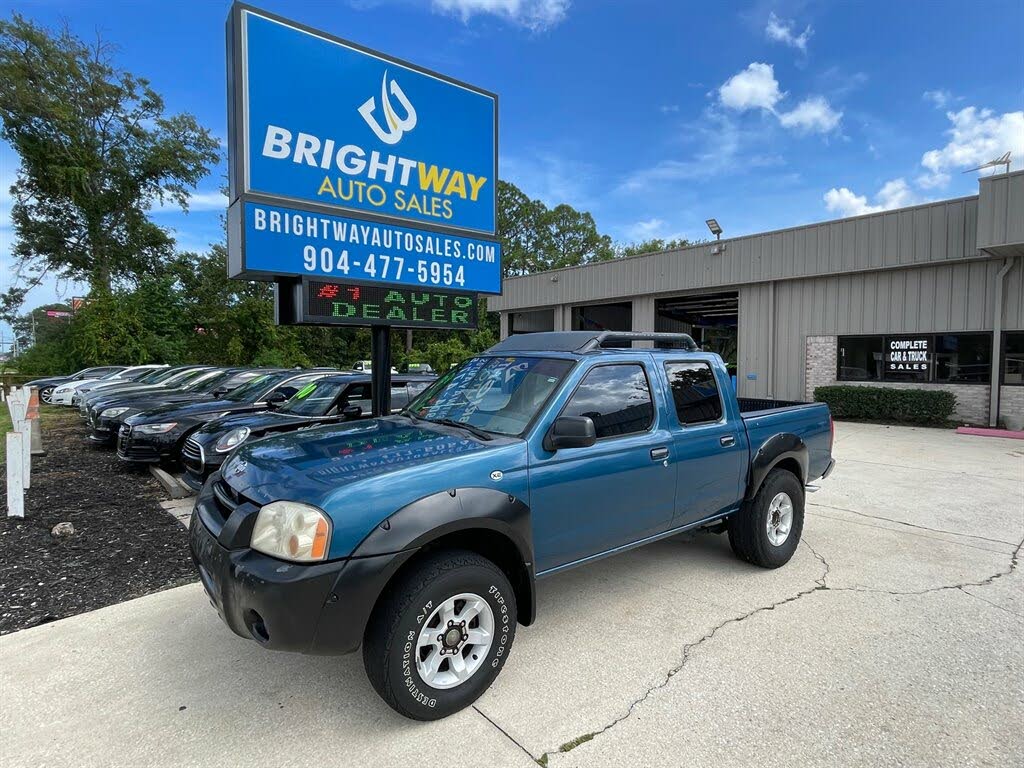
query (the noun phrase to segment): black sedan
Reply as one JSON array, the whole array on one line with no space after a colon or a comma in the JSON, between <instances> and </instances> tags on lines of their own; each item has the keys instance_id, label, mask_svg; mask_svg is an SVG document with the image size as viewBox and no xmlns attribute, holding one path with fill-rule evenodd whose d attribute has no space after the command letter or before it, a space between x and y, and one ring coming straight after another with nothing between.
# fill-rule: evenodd
<instances>
[{"instance_id":1,"label":"black sedan","mask_svg":"<svg viewBox=\"0 0 1024 768\"><path fill-rule=\"evenodd\" d=\"M198 490L210 474L218 469L232 450L243 443L272 434L293 431L336 422L367 417L371 413L370 375L351 373L330 376L306 385L278 409L261 413L233 414L210 421L191 434L182 447L181 458L185 471L183 479L193 489ZM391 387L391 411L400 411L416 396L437 379L433 376L417 375L393 375Z\"/></svg>"},{"instance_id":2,"label":"black sedan","mask_svg":"<svg viewBox=\"0 0 1024 768\"><path fill-rule=\"evenodd\" d=\"M90 421L94 413L99 413L108 401L114 400L129 393L148 391L154 392L177 388L184 385L205 371L211 370L213 366L186 365L168 368L148 374L133 382L126 382L84 394L79 402L79 415Z\"/></svg>"},{"instance_id":3,"label":"black sedan","mask_svg":"<svg viewBox=\"0 0 1024 768\"><path fill-rule=\"evenodd\" d=\"M221 372L221 369L207 367L188 371L179 376L173 377L160 386L149 386L137 389L124 390L104 396L88 405L86 410L89 433L88 437L91 442L100 444L113 443L120 425L130 413L137 413L141 410L134 407L136 403L147 403L147 408L155 407L180 397L187 401L211 396L208 392L200 390L202 384Z\"/></svg>"},{"instance_id":4,"label":"black sedan","mask_svg":"<svg viewBox=\"0 0 1024 768\"><path fill-rule=\"evenodd\" d=\"M184 404L168 404L129 417L120 428L117 440L117 456L125 461L139 463L154 463L179 460L183 442L195 429L212 420L233 413L262 411L280 406L308 384L334 373L326 370L314 371L291 369L264 373L219 398Z\"/></svg>"},{"instance_id":5,"label":"black sedan","mask_svg":"<svg viewBox=\"0 0 1024 768\"><path fill-rule=\"evenodd\" d=\"M90 422L90 440L95 443L114 443L120 427L131 416L163 406L212 401L255 378L268 372L268 369L256 369L236 368L228 369L210 368L188 378L188 382L178 387L125 393L115 400L105 401L94 422Z\"/></svg>"}]
</instances>

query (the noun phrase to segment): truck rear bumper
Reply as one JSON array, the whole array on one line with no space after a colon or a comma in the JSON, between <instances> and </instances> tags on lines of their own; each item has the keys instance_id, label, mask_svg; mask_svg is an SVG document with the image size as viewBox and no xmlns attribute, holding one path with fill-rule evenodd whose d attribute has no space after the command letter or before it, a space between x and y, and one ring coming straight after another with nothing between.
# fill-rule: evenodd
<instances>
[{"instance_id":1,"label":"truck rear bumper","mask_svg":"<svg viewBox=\"0 0 1024 768\"><path fill-rule=\"evenodd\" d=\"M831 474L835 467L836 463L835 459L833 457L829 462L829 463L825 470L820 479L825 479Z\"/></svg>"}]
</instances>

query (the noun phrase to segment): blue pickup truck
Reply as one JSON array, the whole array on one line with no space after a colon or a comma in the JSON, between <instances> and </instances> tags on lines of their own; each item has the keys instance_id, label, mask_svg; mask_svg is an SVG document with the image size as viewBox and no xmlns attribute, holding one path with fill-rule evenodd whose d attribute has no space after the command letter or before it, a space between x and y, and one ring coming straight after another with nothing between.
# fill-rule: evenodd
<instances>
[{"instance_id":1,"label":"blue pickup truck","mask_svg":"<svg viewBox=\"0 0 1024 768\"><path fill-rule=\"evenodd\" d=\"M469 705L491 685L508 657L518 624L530 625L536 616L535 580L693 528L727 532L734 552L744 561L771 569L787 563L798 546L803 524L805 486L833 469L831 416L825 404L736 399L721 357L700 351L687 335L560 332L513 336L441 377L398 415L315 428L242 444L207 481L198 497L190 528L190 548L210 600L233 632L269 648L319 654L362 652L367 675L376 691L396 710L411 719L436 720ZM633 349L632 341L654 342L659 348Z\"/></svg>"}]
</instances>

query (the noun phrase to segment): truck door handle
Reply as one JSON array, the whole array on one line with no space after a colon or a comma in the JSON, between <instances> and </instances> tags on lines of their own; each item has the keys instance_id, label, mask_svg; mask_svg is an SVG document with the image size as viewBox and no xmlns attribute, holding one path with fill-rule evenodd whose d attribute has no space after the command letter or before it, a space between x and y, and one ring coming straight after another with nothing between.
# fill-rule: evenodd
<instances>
[{"instance_id":1,"label":"truck door handle","mask_svg":"<svg viewBox=\"0 0 1024 768\"><path fill-rule=\"evenodd\" d=\"M652 460L657 461L661 461L668 458L669 454L669 451L667 447L658 447L650 450L650 456Z\"/></svg>"},{"instance_id":2,"label":"truck door handle","mask_svg":"<svg viewBox=\"0 0 1024 768\"><path fill-rule=\"evenodd\" d=\"M734 445L736 441L734 436L730 435L720 437L720 444L724 447L729 447Z\"/></svg>"}]
</instances>

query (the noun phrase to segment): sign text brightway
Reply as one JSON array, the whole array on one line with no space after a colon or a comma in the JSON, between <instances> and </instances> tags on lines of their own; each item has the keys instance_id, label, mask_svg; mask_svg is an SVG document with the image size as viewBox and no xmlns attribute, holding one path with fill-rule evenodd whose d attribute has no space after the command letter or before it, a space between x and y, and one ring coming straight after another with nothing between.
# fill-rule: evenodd
<instances>
[{"instance_id":1,"label":"sign text brightway","mask_svg":"<svg viewBox=\"0 0 1024 768\"><path fill-rule=\"evenodd\" d=\"M245 144L244 192L258 193L392 218L491 235L495 233L496 142L496 98L488 94L324 36L248 11L242 11Z\"/></svg>"}]
</instances>

